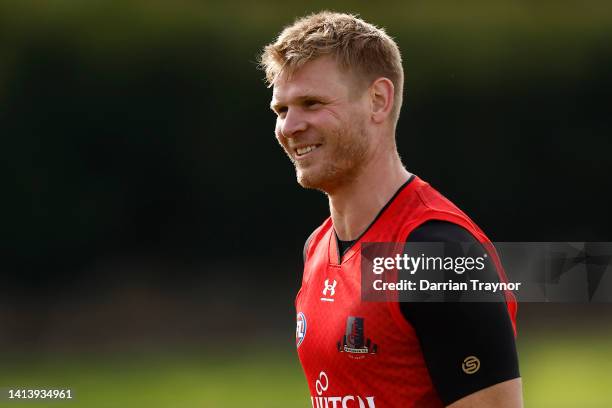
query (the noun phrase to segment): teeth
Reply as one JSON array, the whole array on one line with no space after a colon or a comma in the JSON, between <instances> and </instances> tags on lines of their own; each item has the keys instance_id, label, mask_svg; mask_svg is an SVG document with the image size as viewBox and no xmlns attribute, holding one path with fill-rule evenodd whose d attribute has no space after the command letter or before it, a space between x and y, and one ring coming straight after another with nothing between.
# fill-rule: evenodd
<instances>
[{"instance_id":1,"label":"teeth","mask_svg":"<svg viewBox=\"0 0 612 408\"><path fill-rule=\"evenodd\" d=\"M314 145L310 145L302 148L299 148L296 150L298 155L302 155L312 151L316 149L319 146Z\"/></svg>"}]
</instances>

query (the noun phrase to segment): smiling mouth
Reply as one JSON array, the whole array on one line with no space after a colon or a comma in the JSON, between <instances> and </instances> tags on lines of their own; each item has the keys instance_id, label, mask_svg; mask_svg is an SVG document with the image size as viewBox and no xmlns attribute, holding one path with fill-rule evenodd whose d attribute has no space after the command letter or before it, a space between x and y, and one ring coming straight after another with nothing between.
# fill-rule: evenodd
<instances>
[{"instance_id":1,"label":"smiling mouth","mask_svg":"<svg viewBox=\"0 0 612 408\"><path fill-rule=\"evenodd\" d=\"M310 145L294 149L295 152L297 157L302 157L315 150L321 146L321 144L312 144L314 145Z\"/></svg>"}]
</instances>

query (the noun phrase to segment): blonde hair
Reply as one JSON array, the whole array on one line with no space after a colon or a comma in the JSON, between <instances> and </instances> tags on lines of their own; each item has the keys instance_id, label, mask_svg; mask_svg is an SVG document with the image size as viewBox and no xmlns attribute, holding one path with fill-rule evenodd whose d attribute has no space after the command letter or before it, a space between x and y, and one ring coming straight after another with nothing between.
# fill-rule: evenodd
<instances>
[{"instance_id":1,"label":"blonde hair","mask_svg":"<svg viewBox=\"0 0 612 408\"><path fill-rule=\"evenodd\" d=\"M297 19L292 25L284 28L276 40L265 47L260 58L260 65L265 71L267 83L272 86L280 74L290 75L306 63L321 56L332 55L342 70L354 73L357 78L366 81L368 85L378 77L387 77L394 85L394 95L393 118L397 121L402 102L403 86L404 77L400 52L396 43L384 30L366 22L354 15L327 11L323 11Z\"/></svg>"}]
</instances>

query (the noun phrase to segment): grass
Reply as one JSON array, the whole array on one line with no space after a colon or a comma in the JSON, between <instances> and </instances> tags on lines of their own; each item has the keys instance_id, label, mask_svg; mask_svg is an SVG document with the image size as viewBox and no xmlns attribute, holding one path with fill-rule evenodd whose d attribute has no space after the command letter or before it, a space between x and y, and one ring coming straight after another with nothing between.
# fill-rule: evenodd
<instances>
[{"instance_id":1,"label":"grass","mask_svg":"<svg viewBox=\"0 0 612 408\"><path fill-rule=\"evenodd\" d=\"M244 348L233 350L228 346L206 352L144 352L132 353L120 352L103 355L56 354L51 357L11 357L0 360L0 387L70 387L76 397L70 401L8 401L5 397L0 402L0 407L72 407L103 408L120 407L175 408L190 407L213 408L242 408L247 407L286 408L310 406L306 384L294 351L286 348L276 349L252 345L249 349ZM600 336L561 338L556 334L519 338L519 349L524 387L526 407L570 407L595 408L612 406L612 344L609 336Z\"/></svg>"}]
</instances>

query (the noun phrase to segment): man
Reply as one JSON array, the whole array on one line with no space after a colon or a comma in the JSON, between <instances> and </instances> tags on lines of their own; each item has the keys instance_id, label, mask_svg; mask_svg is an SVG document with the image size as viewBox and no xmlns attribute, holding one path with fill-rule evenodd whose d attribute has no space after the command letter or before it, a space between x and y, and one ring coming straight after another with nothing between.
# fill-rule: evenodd
<instances>
[{"instance_id":1,"label":"man","mask_svg":"<svg viewBox=\"0 0 612 408\"><path fill-rule=\"evenodd\" d=\"M510 294L496 303L438 303L362 302L360 295L360 252L362 242L469 242L483 248L491 244L483 232L462 212L426 183L405 169L396 150L395 131L402 102L403 72L398 46L384 31L353 16L339 13L322 12L302 18L283 30L275 42L265 47L261 60L268 82L273 88L271 108L277 115L275 135L294 165L300 186L324 191L328 197L331 216L308 238L304 250L305 263L302 286L296 298L297 318L296 342L300 359L310 388L312 407L492 407L513 408L523 406L513 330L516 305ZM496 255L492 253L487 268L498 279L505 279Z\"/></svg>"}]
</instances>

